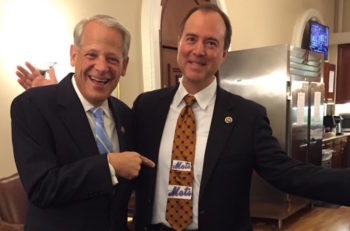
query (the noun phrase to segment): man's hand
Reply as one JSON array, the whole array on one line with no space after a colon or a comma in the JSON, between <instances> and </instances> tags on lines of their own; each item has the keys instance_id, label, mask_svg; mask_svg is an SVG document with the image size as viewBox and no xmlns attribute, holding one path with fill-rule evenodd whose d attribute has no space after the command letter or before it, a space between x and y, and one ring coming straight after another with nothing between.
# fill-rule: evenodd
<instances>
[{"instance_id":1,"label":"man's hand","mask_svg":"<svg viewBox=\"0 0 350 231\"><path fill-rule=\"evenodd\" d=\"M29 70L31 72L28 72L25 68L21 66L17 66L17 68L16 75L17 75L19 79L17 80L20 85L25 89L28 89L33 87L44 86L54 84L58 83L57 82L54 69L52 66L49 69L49 79L45 79L45 77L44 76L40 74L39 70L34 67L31 63L27 62L25 62L25 64Z\"/></svg>"},{"instance_id":2,"label":"man's hand","mask_svg":"<svg viewBox=\"0 0 350 231\"><path fill-rule=\"evenodd\" d=\"M116 176L120 176L130 180L138 176L141 168L141 165L144 165L153 168L155 167L155 163L151 160L143 156L136 152L123 152L121 153L108 153L108 157L110 164L114 167L116 174Z\"/></svg>"}]
</instances>

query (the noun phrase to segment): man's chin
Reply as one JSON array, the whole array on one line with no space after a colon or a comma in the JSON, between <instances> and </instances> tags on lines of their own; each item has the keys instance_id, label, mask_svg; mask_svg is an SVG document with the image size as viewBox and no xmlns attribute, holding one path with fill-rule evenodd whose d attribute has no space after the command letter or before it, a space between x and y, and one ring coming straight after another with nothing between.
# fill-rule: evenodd
<instances>
[{"instance_id":1,"label":"man's chin","mask_svg":"<svg viewBox=\"0 0 350 231\"><path fill-rule=\"evenodd\" d=\"M184 75L184 78L191 82L195 82L203 80L204 77L202 76L204 75L196 74L190 73L192 74Z\"/></svg>"}]
</instances>

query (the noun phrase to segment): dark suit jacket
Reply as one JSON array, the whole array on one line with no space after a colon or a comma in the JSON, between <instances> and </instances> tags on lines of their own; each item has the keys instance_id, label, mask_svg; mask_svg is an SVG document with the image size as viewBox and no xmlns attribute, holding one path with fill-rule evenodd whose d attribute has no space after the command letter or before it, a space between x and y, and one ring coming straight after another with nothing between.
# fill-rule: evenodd
<instances>
[{"instance_id":1,"label":"dark suit jacket","mask_svg":"<svg viewBox=\"0 0 350 231\"><path fill-rule=\"evenodd\" d=\"M269 182L280 189L290 193L322 200L350 205L350 170L328 170L293 160L287 157L276 140L273 136L265 110L262 106L227 92L218 87L213 116L207 143L203 168L199 199L199 230L252 230L250 220L249 205L250 185L253 168ZM136 100L133 107L137 131L137 150L157 163L160 143L164 125L176 88L169 88L142 94ZM156 168L142 168L138 181L138 186L136 190L136 207L135 222L136 230L146 230L151 221L154 196L156 173ZM232 117L232 123L225 123L226 116Z\"/></svg>"},{"instance_id":2,"label":"dark suit jacket","mask_svg":"<svg viewBox=\"0 0 350 231\"><path fill-rule=\"evenodd\" d=\"M78 97L71 83L72 74L70 74L57 85L30 89L14 99L11 107L13 148L17 167L28 198L28 203L25 226L25 230L32 231L72 231L121 230L126 229L127 206L130 190L128 181L119 177L119 183L113 188L110 173L106 156L99 154L88 120ZM113 97L109 97L108 102L114 117L118 134L121 151L133 149L132 118L131 110L124 104Z\"/></svg>"}]
</instances>

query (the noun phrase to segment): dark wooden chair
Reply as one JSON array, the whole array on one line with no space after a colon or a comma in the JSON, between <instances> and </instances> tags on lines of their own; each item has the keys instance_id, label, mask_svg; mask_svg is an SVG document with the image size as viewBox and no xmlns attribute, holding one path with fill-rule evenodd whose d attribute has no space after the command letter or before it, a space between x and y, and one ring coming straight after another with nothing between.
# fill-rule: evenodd
<instances>
[{"instance_id":1,"label":"dark wooden chair","mask_svg":"<svg viewBox=\"0 0 350 231\"><path fill-rule=\"evenodd\" d=\"M21 182L17 173L7 177L0 179L0 231L23 231L24 223L25 219L25 215L27 200L26 195Z\"/></svg>"}]
</instances>

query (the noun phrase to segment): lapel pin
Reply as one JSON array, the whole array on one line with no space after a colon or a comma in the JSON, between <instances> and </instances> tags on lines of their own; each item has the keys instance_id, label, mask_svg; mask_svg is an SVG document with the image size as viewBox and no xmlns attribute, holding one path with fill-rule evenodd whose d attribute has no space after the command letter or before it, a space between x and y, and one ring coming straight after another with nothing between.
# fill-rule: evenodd
<instances>
[{"instance_id":1,"label":"lapel pin","mask_svg":"<svg viewBox=\"0 0 350 231\"><path fill-rule=\"evenodd\" d=\"M126 132L125 127L124 129L124 125L123 127L122 125L120 129L123 134Z\"/></svg>"},{"instance_id":2,"label":"lapel pin","mask_svg":"<svg viewBox=\"0 0 350 231\"><path fill-rule=\"evenodd\" d=\"M233 120L231 116L227 116L226 118L225 116L225 123L227 123L228 124L233 122Z\"/></svg>"}]
</instances>

